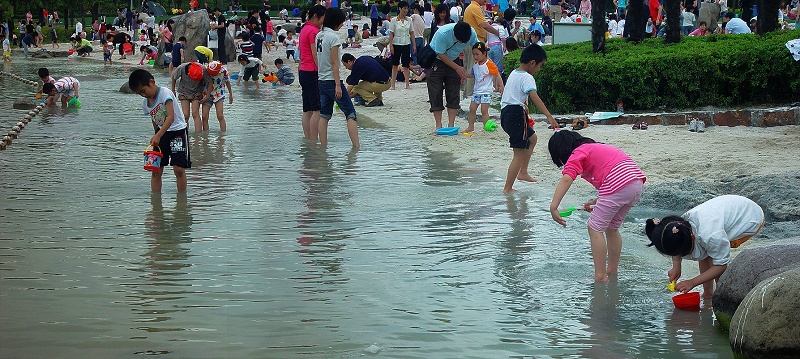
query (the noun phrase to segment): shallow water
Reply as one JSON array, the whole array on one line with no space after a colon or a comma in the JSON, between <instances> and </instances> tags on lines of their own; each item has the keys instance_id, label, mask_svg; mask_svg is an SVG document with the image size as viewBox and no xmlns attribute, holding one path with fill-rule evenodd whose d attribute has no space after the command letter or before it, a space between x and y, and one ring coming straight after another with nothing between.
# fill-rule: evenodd
<instances>
[{"instance_id":1,"label":"shallow water","mask_svg":"<svg viewBox=\"0 0 800 359\"><path fill-rule=\"evenodd\" d=\"M58 59L33 63L15 62L10 69L34 79L35 67L48 66L57 76L72 75L80 78L83 108L38 115L9 149L0 154L0 357L127 357L145 354L184 358L285 358L296 357L343 358L366 356L401 358L454 357L618 358L623 357L730 358L727 336L718 332L710 309L690 313L674 309L664 285L669 261L643 246L639 227L627 224L619 279L607 284L594 284L584 213L574 214L566 230L551 221L546 210L550 195L531 185L529 191L511 198L500 195L501 179L453 164L449 154L427 150L414 140L364 119L360 128L363 150L352 153L342 119L333 119L328 153L300 139L298 92L264 87L258 95L235 87L236 103L226 108L229 132L192 135L188 197L175 194L174 176L165 173L163 196L151 196L141 154L152 133L148 118L141 114L141 97L116 92L130 70L120 65L106 70L95 62ZM5 94L18 94L30 89L0 77ZM2 98L0 109L8 114L11 100ZM157 74L157 82L166 86L166 77ZM8 115L0 123L5 131Z\"/></svg>"}]
</instances>

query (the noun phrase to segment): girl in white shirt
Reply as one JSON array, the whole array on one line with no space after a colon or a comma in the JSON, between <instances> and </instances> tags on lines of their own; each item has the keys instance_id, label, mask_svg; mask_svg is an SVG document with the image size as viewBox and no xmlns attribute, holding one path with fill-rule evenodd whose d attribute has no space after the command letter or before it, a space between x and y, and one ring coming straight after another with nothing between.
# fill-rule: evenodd
<instances>
[{"instance_id":1,"label":"girl in white shirt","mask_svg":"<svg viewBox=\"0 0 800 359\"><path fill-rule=\"evenodd\" d=\"M406 15L409 9L409 5L405 0L398 2L398 15L390 21L389 47L392 59L391 90L395 90L395 85L398 68L402 61L403 72L405 79L406 89L410 89L409 67L411 60L411 53L416 51L415 36L410 19Z\"/></svg>"},{"instance_id":2,"label":"girl in white shirt","mask_svg":"<svg viewBox=\"0 0 800 359\"><path fill-rule=\"evenodd\" d=\"M680 216L668 216L662 219L647 219L645 231L651 242L648 246L655 246L657 250L663 254L672 256L673 268L667 272L671 281L677 281L681 275L681 260L684 258L698 261L700 275L688 280L679 282L674 286L677 291L686 292L701 284L704 286L703 296L709 298L713 295L714 283L725 271L730 260L730 249L736 248L759 232L765 221L764 213L760 206L748 198L734 195L723 195L709 200L693 208Z\"/></svg>"}]
</instances>

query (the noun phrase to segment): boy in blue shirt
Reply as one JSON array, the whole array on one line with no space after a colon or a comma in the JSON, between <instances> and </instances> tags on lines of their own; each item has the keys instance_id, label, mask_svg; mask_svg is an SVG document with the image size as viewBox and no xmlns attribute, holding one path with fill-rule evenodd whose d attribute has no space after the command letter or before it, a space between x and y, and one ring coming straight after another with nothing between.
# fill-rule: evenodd
<instances>
[{"instance_id":1,"label":"boy in blue shirt","mask_svg":"<svg viewBox=\"0 0 800 359\"><path fill-rule=\"evenodd\" d=\"M145 114L150 116L155 134L151 137L149 144L162 153L161 169L151 174L151 192L161 193L163 168L167 165L172 165L176 179L177 189L180 194L187 191L187 180L185 169L191 167L188 137L187 124L181 108L176 102L175 95L169 88L157 86L153 77L148 70L139 69L132 72L129 78L129 85L132 91L143 97L142 107Z\"/></svg>"}]
</instances>

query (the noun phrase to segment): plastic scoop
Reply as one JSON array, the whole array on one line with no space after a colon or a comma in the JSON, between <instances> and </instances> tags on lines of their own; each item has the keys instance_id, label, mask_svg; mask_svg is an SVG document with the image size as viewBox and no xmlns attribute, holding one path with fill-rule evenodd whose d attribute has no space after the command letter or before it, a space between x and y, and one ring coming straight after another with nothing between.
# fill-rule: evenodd
<instances>
[{"instance_id":1,"label":"plastic scoop","mask_svg":"<svg viewBox=\"0 0 800 359\"><path fill-rule=\"evenodd\" d=\"M665 286L672 292L674 292L676 291L675 287L676 281L673 281L669 283Z\"/></svg>"},{"instance_id":2,"label":"plastic scoop","mask_svg":"<svg viewBox=\"0 0 800 359\"><path fill-rule=\"evenodd\" d=\"M573 211L580 210L575 207L571 207L565 210L566 211L559 212L559 215L562 217L566 217L570 216L573 212Z\"/></svg>"}]
</instances>

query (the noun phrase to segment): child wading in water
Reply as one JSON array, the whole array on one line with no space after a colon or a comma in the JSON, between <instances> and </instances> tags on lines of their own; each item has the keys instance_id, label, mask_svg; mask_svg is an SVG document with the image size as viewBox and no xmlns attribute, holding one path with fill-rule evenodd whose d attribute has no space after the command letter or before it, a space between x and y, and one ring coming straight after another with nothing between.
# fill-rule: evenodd
<instances>
[{"instance_id":1,"label":"child wading in water","mask_svg":"<svg viewBox=\"0 0 800 359\"><path fill-rule=\"evenodd\" d=\"M507 194L514 192L513 185L516 179L531 182L537 182L528 172L528 166L537 138L533 128L533 121L528 118L528 98L545 115L554 129L559 128L557 123L537 94L535 81L532 75L540 70L541 66L546 60L546 54L543 48L537 45L532 45L524 49L521 54L519 67L510 74L501 99L501 125L503 129L509 136L510 146L513 150L513 157L509 166L503 192Z\"/></svg>"},{"instance_id":2,"label":"child wading in water","mask_svg":"<svg viewBox=\"0 0 800 359\"><path fill-rule=\"evenodd\" d=\"M607 144L597 143L592 139L583 137L576 132L563 130L555 133L549 140L548 149L552 160L555 165L563 168L562 177L557 186L549 208L554 221L566 227L566 222L560 215L558 208L564 196L578 175L598 189L598 197L584 204L583 209L592 213L587 223L595 272L594 279L600 281L608 281L608 276L617 274L622 245L622 240L618 229L629 211L640 198L646 177L632 159L620 149Z\"/></svg>"},{"instance_id":3,"label":"child wading in water","mask_svg":"<svg viewBox=\"0 0 800 359\"><path fill-rule=\"evenodd\" d=\"M485 43L479 42L472 47L472 52L475 62L467 78L475 78L473 94L469 110L468 127L464 132L473 132L477 113L478 106L482 107L481 108L482 123L486 123L489 118L488 110L491 102L491 94L498 88L497 92L503 93L503 85L499 70L495 63L487 57L488 48Z\"/></svg>"},{"instance_id":4,"label":"child wading in water","mask_svg":"<svg viewBox=\"0 0 800 359\"><path fill-rule=\"evenodd\" d=\"M318 67L320 104L320 119L318 125L318 133L321 146L327 145L327 135L328 123L332 116L334 101L338 104L346 119L348 134L354 148L360 148L356 118L356 112L344 83L341 79L340 73L339 50L341 43L337 33L346 20L344 14L340 8L328 8L325 13L323 24L323 30L316 35Z\"/></svg>"},{"instance_id":5,"label":"child wading in water","mask_svg":"<svg viewBox=\"0 0 800 359\"><path fill-rule=\"evenodd\" d=\"M645 231L651 242L648 246L655 246L660 253L671 256L673 264L672 269L668 271L670 281L677 281L681 276L681 266L682 258L698 261L700 274L692 279L679 282L674 286L677 291L686 292L701 284L704 286L703 297L711 298L714 291L714 282L724 273L730 260L730 249L736 248L759 232L765 221L764 213L760 206L748 198L734 195L723 195L709 200L691 209L680 216L668 216L662 219L647 219Z\"/></svg>"},{"instance_id":6,"label":"child wading in water","mask_svg":"<svg viewBox=\"0 0 800 359\"><path fill-rule=\"evenodd\" d=\"M178 193L187 192L187 181L185 169L191 167L188 137L188 126L180 106L176 102L174 94L169 88L156 86L153 76L147 70L139 69L131 73L129 77L129 85L131 90L143 97L142 107L145 115L150 115L155 133L150 139L149 144L162 153L161 170L152 173L151 180L151 192L161 193L163 168L167 165L172 165L176 179Z\"/></svg>"},{"instance_id":7,"label":"child wading in water","mask_svg":"<svg viewBox=\"0 0 800 359\"><path fill-rule=\"evenodd\" d=\"M208 121L211 107L215 107L215 113L220 125L220 131L226 131L226 123L223 112L224 100L227 96L229 100L229 104L233 104L233 94L229 78L229 73L225 67L220 61L212 61L207 68L207 72L210 77L207 94L204 101L201 101L202 105L202 113L201 118L203 131L209 131L209 125Z\"/></svg>"}]
</instances>

